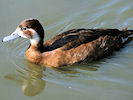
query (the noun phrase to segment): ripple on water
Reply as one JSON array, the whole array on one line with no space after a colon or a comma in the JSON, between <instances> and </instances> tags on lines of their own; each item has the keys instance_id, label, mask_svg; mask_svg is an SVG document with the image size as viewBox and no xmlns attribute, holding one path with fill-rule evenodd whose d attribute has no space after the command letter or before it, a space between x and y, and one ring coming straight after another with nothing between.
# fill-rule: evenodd
<instances>
[{"instance_id":1,"label":"ripple on water","mask_svg":"<svg viewBox=\"0 0 133 100\"><path fill-rule=\"evenodd\" d=\"M23 92L29 85L30 82L31 84L34 80L36 86L40 86L39 85L41 82L44 87L44 79L48 82L59 84L78 91L85 93L91 93L91 91L93 96L98 90L99 94L103 90L105 94L108 89L109 93L107 94L111 94L114 92L120 91L128 93L132 93L132 82L133 80L132 75L133 77L132 69L133 71L132 64L133 66L132 59L133 58L132 51L132 44L130 44L124 49L115 53L111 56L97 62L86 64L73 65L72 68L62 69L51 69L49 68L39 69L39 65L29 64L29 63L26 59L25 55L25 51L29 44L29 41L24 39L19 39L21 40L15 40L8 43L7 48L7 53L10 55L9 58L16 68L17 72L17 75L14 77L18 76L18 73L19 73L23 74L18 77L23 77L25 78L21 80L25 80L20 84L23 84L23 88L22 86ZM61 33L67 30L74 28L79 28L83 27L88 28L118 28L127 27L132 28L133 24L131 23L133 22L132 13L133 8L132 5L125 0L114 0L108 1L102 0L105 2L101 2L96 6L92 5L94 9L82 9L78 11L73 12L70 14L63 14L65 15L55 17L52 21L48 19L49 23L46 27L46 39L49 39L57 34Z\"/></svg>"},{"instance_id":2,"label":"ripple on water","mask_svg":"<svg viewBox=\"0 0 133 100\"><path fill-rule=\"evenodd\" d=\"M8 56L10 57L6 58L11 61L15 67L18 67L16 68L20 67L20 68L26 65L25 51L28 45L26 44L28 44L28 40L22 39L17 40L19 39L14 40L9 42L8 43L8 44L6 48Z\"/></svg>"}]
</instances>

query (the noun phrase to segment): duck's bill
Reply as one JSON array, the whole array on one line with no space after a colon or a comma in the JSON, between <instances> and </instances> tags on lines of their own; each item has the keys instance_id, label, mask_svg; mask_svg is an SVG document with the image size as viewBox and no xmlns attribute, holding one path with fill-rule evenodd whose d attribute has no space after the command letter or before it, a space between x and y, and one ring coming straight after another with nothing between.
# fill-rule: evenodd
<instances>
[{"instance_id":1,"label":"duck's bill","mask_svg":"<svg viewBox=\"0 0 133 100\"><path fill-rule=\"evenodd\" d=\"M18 34L17 30L15 30L12 34L3 38L2 42L8 42L9 41L20 37Z\"/></svg>"}]
</instances>

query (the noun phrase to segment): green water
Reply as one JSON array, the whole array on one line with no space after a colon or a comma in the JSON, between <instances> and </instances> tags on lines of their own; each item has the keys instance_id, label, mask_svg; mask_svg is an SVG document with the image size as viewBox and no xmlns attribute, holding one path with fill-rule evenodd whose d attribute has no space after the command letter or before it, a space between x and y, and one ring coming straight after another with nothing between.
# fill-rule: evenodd
<instances>
[{"instance_id":1,"label":"green water","mask_svg":"<svg viewBox=\"0 0 133 100\"><path fill-rule=\"evenodd\" d=\"M71 68L65 69L58 69L42 68L27 61L25 54L25 50L29 45L29 41L25 39L18 39L7 43L0 42L0 100L133 100L133 41L131 42L122 49L111 56L102 60L88 64L73 65ZM40 21L43 26L45 30L45 41L60 33L67 30L74 28L117 28L121 29L127 27L130 29L133 29L133 0L0 0L0 39L14 31L18 24L23 20L27 18L36 18Z\"/></svg>"}]
</instances>

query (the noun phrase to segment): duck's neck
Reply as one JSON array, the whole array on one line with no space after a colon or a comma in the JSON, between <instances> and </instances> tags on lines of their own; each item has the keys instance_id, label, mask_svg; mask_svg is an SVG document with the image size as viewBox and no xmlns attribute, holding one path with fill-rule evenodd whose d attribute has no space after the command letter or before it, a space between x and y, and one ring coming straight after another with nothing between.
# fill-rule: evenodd
<instances>
[{"instance_id":1,"label":"duck's neck","mask_svg":"<svg viewBox=\"0 0 133 100\"><path fill-rule=\"evenodd\" d=\"M39 36L34 36L34 38L32 39L30 39L30 43L31 43L29 48L32 47L33 47L40 51L41 53L43 49L43 40L42 38L41 40Z\"/></svg>"},{"instance_id":2,"label":"duck's neck","mask_svg":"<svg viewBox=\"0 0 133 100\"><path fill-rule=\"evenodd\" d=\"M32 44L31 42L30 46L28 47L33 49L34 47L34 50L41 52L43 52L43 47L44 49L43 42L40 42L36 44Z\"/></svg>"},{"instance_id":3,"label":"duck's neck","mask_svg":"<svg viewBox=\"0 0 133 100\"><path fill-rule=\"evenodd\" d=\"M41 54L43 51L43 44L40 40L38 43L34 41L35 42L32 41L29 47L26 51L26 55L28 60L30 61L38 64L41 60Z\"/></svg>"}]
</instances>

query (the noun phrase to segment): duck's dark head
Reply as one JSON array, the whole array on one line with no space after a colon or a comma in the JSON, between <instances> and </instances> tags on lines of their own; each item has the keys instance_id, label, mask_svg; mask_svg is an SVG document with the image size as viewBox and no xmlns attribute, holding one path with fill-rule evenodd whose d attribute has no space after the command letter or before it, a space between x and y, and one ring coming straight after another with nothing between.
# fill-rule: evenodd
<instances>
[{"instance_id":1,"label":"duck's dark head","mask_svg":"<svg viewBox=\"0 0 133 100\"><path fill-rule=\"evenodd\" d=\"M15 31L10 35L6 37L3 38L3 42L9 41L19 37L30 39L31 45L34 45L43 44L44 35L44 31L42 25L40 23L37 19L27 19L23 21L22 21Z\"/></svg>"}]
</instances>

